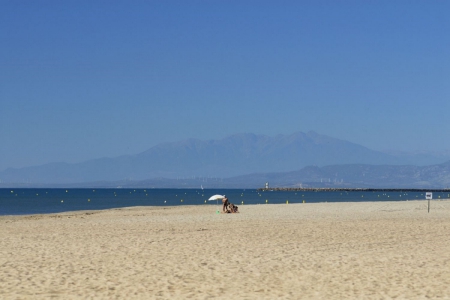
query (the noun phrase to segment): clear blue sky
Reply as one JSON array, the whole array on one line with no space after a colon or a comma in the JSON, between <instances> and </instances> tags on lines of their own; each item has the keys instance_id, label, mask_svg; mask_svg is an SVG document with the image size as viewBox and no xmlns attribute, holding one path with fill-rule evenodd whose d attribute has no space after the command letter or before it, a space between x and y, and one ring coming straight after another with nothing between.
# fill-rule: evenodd
<instances>
[{"instance_id":1,"label":"clear blue sky","mask_svg":"<svg viewBox=\"0 0 450 300\"><path fill-rule=\"evenodd\" d=\"M0 6L0 170L10 167L21 167L52 162L77 162L89 159L139 153L159 143L194 138L219 139L232 134L246 132L272 136L310 130L363 145L372 149L417 150L436 151L450 149L450 1L80 1L3 1Z\"/></svg>"}]
</instances>

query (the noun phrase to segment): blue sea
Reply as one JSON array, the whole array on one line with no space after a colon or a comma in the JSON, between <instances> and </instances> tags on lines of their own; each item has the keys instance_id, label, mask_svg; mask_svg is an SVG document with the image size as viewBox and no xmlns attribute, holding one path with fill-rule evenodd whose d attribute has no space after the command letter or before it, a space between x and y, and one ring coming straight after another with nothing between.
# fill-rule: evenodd
<instances>
[{"instance_id":1,"label":"blue sea","mask_svg":"<svg viewBox=\"0 0 450 300\"><path fill-rule=\"evenodd\" d=\"M0 192L0 215L20 215L53 213L83 210L98 210L114 208L137 206L166 206L189 205L217 205L216 201L206 201L211 196L217 194L226 195L232 203L237 205L256 204L268 204L295 203L342 202L383 201L425 200L425 192L381 192L353 191L349 192L333 191L260 191L253 189L131 189L9 189L2 188ZM449 198L450 194L443 192L433 192L433 199Z\"/></svg>"}]
</instances>

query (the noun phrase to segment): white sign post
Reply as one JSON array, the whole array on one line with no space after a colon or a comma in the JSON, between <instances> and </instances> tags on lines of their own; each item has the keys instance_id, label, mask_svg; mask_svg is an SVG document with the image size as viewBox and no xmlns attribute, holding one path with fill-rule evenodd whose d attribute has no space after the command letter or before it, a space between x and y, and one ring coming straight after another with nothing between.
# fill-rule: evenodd
<instances>
[{"instance_id":1,"label":"white sign post","mask_svg":"<svg viewBox=\"0 0 450 300\"><path fill-rule=\"evenodd\" d=\"M428 201L428 214L430 210L430 202L432 198L432 192L426 192L426 198Z\"/></svg>"}]
</instances>

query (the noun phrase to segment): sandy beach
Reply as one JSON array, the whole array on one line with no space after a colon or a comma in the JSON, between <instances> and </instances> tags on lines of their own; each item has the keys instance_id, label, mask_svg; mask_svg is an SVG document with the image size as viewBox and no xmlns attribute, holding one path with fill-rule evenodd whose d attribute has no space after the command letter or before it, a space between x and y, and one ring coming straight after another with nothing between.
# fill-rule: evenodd
<instances>
[{"instance_id":1,"label":"sandy beach","mask_svg":"<svg viewBox=\"0 0 450 300\"><path fill-rule=\"evenodd\" d=\"M255 205L239 206L241 214L216 214L217 206L139 207L98 211L86 211L44 215L0 217L0 299L79 298L132 299L290 299L401 298L405 299L450 298L450 200L432 201L430 214L427 210L427 201Z\"/></svg>"}]
</instances>

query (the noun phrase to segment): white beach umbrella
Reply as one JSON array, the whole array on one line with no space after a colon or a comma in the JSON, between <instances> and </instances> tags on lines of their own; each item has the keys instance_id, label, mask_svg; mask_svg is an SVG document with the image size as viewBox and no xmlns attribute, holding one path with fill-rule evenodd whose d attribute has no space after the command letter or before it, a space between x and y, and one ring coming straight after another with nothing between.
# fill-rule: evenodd
<instances>
[{"instance_id":1,"label":"white beach umbrella","mask_svg":"<svg viewBox=\"0 0 450 300\"><path fill-rule=\"evenodd\" d=\"M218 200L220 199L224 199L225 197L225 195L220 195L216 194L218 195L214 195L209 198L208 201L211 201L216 200L216 204L218 205ZM217 213L219 213L219 210L217 210Z\"/></svg>"},{"instance_id":2,"label":"white beach umbrella","mask_svg":"<svg viewBox=\"0 0 450 300\"><path fill-rule=\"evenodd\" d=\"M225 198L225 195L217 195L219 194L211 196L208 200L209 201L217 200Z\"/></svg>"}]
</instances>

